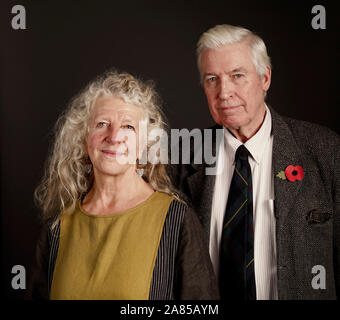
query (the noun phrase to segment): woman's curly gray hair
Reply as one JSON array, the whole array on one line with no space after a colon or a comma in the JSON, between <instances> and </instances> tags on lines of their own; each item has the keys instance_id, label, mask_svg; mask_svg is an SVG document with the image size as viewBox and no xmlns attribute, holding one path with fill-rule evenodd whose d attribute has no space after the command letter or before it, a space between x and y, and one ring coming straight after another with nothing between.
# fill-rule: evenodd
<instances>
[{"instance_id":1,"label":"woman's curly gray hair","mask_svg":"<svg viewBox=\"0 0 340 320\"><path fill-rule=\"evenodd\" d=\"M144 112L148 132L154 129L167 129L163 114L161 110L159 97L154 88L154 83L150 81L144 82L127 73L120 73L116 71L108 71L91 82L77 95L71 101L67 108L58 119L55 128L55 140L45 167L45 172L41 182L35 191L34 197L37 205L41 208L44 220L64 211L72 212L76 203L84 193L88 192L93 182L93 172L88 173L86 168L88 156L85 142L88 131L88 126L91 113L97 99L101 96L114 96L122 99L127 103L140 107ZM156 190L161 191L178 198L177 194L171 185L170 180L162 163L153 164L148 162L145 166L143 178ZM150 148L155 141L147 141L147 148Z\"/></svg>"}]
</instances>

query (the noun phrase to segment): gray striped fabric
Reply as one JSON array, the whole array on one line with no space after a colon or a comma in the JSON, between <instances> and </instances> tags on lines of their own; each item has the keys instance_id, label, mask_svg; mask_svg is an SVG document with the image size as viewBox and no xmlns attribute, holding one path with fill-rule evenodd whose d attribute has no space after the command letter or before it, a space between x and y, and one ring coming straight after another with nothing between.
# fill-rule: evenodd
<instances>
[{"instance_id":1,"label":"gray striped fabric","mask_svg":"<svg viewBox=\"0 0 340 320\"><path fill-rule=\"evenodd\" d=\"M149 297L150 300L174 300L173 288L176 254L178 246L181 227L183 222L185 213L187 209L186 205L176 200L173 200L170 205L165 221L161 238L158 250L150 288ZM56 226L48 233L48 238L50 250L48 272L48 294L49 296L52 283L54 269L56 261L59 244L60 234L60 222L58 222ZM56 215L50 225L52 226L58 217Z\"/></svg>"},{"instance_id":2,"label":"gray striped fabric","mask_svg":"<svg viewBox=\"0 0 340 320\"><path fill-rule=\"evenodd\" d=\"M170 205L165 222L156 260L151 283L149 295L149 300L174 300L173 291L175 261L181 227L186 209L186 205L176 200L173 200Z\"/></svg>"},{"instance_id":3,"label":"gray striped fabric","mask_svg":"<svg viewBox=\"0 0 340 320\"><path fill-rule=\"evenodd\" d=\"M49 260L48 269L48 295L50 295L50 291L52 282L53 274L57 256L58 248L59 248L60 228L60 223L59 221L52 231L50 227L51 232L48 233L48 238L50 250ZM59 217L57 216L56 216L53 221L51 225L52 226L55 220Z\"/></svg>"}]
</instances>

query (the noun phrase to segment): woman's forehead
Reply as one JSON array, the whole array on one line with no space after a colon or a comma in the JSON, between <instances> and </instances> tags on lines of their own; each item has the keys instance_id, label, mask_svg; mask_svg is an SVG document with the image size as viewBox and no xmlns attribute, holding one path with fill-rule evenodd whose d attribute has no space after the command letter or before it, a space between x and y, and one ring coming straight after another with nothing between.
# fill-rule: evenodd
<instances>
[{"instance_id":1,"label":"woman's forehead","mask_svg":"<svg viewBox=\"0 0 340 320\"><path fill-rule=\"evenodd\" d=\"M111 96L103 96L98 98L94 106L92 113L92 117L103 116L115 116L126 117L136 119L141 119L143 115L142 109L132 104L126 102L122 99L117 97Z\"/></svg>"}]
</instances>

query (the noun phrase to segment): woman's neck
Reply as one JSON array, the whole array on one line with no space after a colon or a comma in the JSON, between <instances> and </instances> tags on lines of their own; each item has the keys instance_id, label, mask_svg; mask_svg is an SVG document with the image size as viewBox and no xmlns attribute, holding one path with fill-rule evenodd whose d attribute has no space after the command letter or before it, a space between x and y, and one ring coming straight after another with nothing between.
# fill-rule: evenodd
<instances>
[{"instance_id":1,"label":"woman's neck","mask_svg":"<svg viewBox=\"0 0 340 320\"><path fill-rule=\"evenodd\" d=\"M128 171L122 174L114 176L95 174L95 177L93 185L91 189L82 202L83 209L89 213L94 215L107 214L125 211L135 206L149 198L154 191L150 185L145 182L142 178L138 176L134 170L132 171Z\"/></svg>"}]
</instances>

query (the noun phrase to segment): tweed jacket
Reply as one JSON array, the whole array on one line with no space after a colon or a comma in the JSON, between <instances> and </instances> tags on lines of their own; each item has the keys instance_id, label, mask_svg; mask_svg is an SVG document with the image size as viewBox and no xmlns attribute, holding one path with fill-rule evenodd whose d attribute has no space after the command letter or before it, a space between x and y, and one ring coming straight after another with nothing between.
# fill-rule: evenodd
<instances>
[{"instance_id":1,"label":"tweed jacket","mask_svg":"<svg viewBox=\"0 0 340 320\"><path fill-rule=\"evenodd\" d=\"M219 299L218 287L208 252L208 245L203 236L203 230L193 210L183 203L173 199L169 207L163 228L162 234L159 245L151 282L149 294L149 300L179 300L196 299L214 300ZM58 215L56 216L43 225L40 238L37 243L36 258L33 269L30 276L30 283L28 292L25 298L37 300L44 299L49 299L55 264L57 258L60 236L60 222L58 222L55 228L51 229L51 225L55 222Z\"/></svg>"},{"instance_id":2,"label":"tweed jacket","mask_svg":"<svg viewBox=\"0 0 340 320\"><path fill-rule=\"evenodd\" d=\"M270 108L272 117L274 191L275 195L274 208L276 224L278 299L335 299L340 297L340 140L339 135L324 127L306 122L283 117ZM210 226L212 202L215 179L215 175L205 175L205 169L210 165L193 163L193 152L191 147L191 164L172 165L169 169L169 173L175 186L180 190L196 211L203 226L208 242L210 235ZM290 182L276 177L279 172L285 169L289 165L300 165L304 169L305 175L301 181ZM312 285L313 276L317 275L311 271L315 265L324 267L326 278L326 285L324 289L314 289ZM216 140L213 134L212 152L216 153ZM216 136L216 129L221 129L221 125L213 127ZM203 142L201 148L205 147Z\"/></svg>"}]
</instances>

